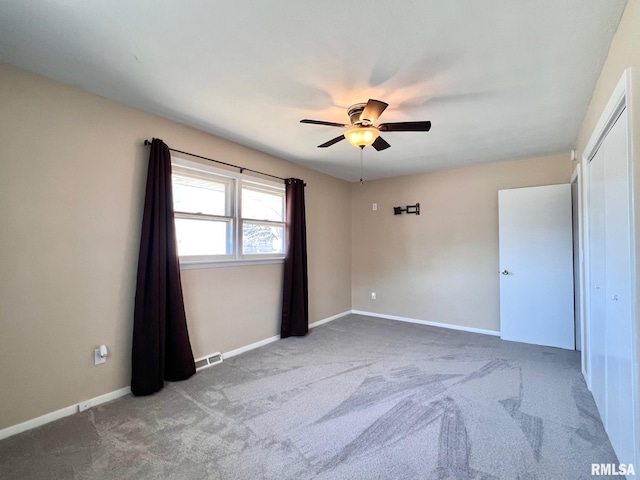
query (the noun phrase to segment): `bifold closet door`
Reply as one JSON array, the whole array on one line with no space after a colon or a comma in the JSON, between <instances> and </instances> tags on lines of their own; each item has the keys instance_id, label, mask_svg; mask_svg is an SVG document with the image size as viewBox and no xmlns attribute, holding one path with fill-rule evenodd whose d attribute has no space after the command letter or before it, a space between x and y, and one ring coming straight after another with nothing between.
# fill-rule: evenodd
<instances>
[{"instance_id":1,"label":"bifold closet door","mask_svg":"<svg viewBox=\"0 0 640 480\"><path fill-rule=\"evenodd\" d=\"M589 309L590 315L589 348L591 363L590 377L594 399L604 420L607 406L606 385L606 283L605 199L605 145L601 146L590 162L589 171L589 269Z\"/></svg>"},{"instance_id":2,"label":"bifold closet door","mask_svg":"<svg viewBox=\"0 0 640 480\"><path fill-rule=\"evenodd\" d=\"M623 459L632 459L634 445L633 418L632 364L635 360L632 341L632 291L630 209L630 177L627 146L627 111L623 111L605 139L605 196L606 314L605 331L607 360L606 361L606 389L608 397L606 419L607 430L621 463L625 463Z\"/></svg>"},{"instance_id":3,"label":"bifold closet door","mask_svg":"<svg viewBox=\"0 0 640 480\"><path fill-rule=\"evenodd\" d=\"M633 338L631 240L631 206L627 119L624 109L607 134L589 165L589 276L590 284L589 317L591 372L591 389L611 442L621 463L631 463L634 457L635 433L634 415L633 366L635 355L633 348Z\"/></svg>"}]
</instances>

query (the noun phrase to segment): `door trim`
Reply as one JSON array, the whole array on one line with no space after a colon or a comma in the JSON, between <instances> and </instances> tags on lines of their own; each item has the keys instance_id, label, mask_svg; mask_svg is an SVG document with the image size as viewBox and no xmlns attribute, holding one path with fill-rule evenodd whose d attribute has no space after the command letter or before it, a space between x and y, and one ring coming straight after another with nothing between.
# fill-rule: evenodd
<instances>
[{"instance_id":1,"label":"door trim","mask_svg":"<svg viewBox=\"0 0 640 480\"><path fill-rule=\"evenodd\" d=\"M581 164L578 162L571 176L570 184L576 183L578 191L578 204L577 208L578 212L578 216L577 220L578 224L578 277L574 283L574 290L578 290L580 297L580 319L581 363L582 373L586 381L590 370L584 369L587 364L587 349L584 347L587 343L587 338L585 314L585 271L584 248L584 222L583 218L584 214L583 209L583 179L582 175ZM587 381L588 386L590 381Z\"/></svg>"}]
</instances>

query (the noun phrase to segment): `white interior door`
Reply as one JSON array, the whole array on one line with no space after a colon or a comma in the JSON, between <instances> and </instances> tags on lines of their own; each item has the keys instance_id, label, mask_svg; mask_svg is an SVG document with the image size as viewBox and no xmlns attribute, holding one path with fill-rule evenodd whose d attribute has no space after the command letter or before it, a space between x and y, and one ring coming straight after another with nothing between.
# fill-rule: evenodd
<instances>
[{"instance_id":1,"label":"white interior door","mask_svg":"<svg viewBox=\"0 0 640 480\"><path fill-rule=\"evenodd\" d=\"M574 349L573 264L571 192L570 184L511 189L499 191L500 314L502 339L569 349Z\"/></svg>"},{"instance_id":2,"label":"white interior door","mask_svg":"<svg viewBox=\"0 0 640 480\"><path fill-rule=\"evenodd\" d=\"M636 135L640 108L629 108L630 104L640 106L640 98L634 98L632 78L633 70L626 70L616 87L584 151L585 185L585 221L586 259L585 306L586 320L585 329L588 354L585 358L589 366L588 385L592 392L609 438L621 464L635 464L637 473L640 460L640 389L638 385L638 368L637 333L638 302L636 298L639 209L634 211L634 198L638 192L638 172L635 168L639 162L637 143L640 137Z\"/></svg>"},{"instance_id":3,"label":"white interior door","mask_svg":"<svg viewBox=\"0 0 640 480\"><path fill-rule=\"evenodd\" d=\"M601 147L596 153L590 163L589 170L589 234L589 248L588 252L589 260L589 301L588 306L590 317L589 345L590 355L590 379L592 385L604 386L606 377L606 327L606 283L605 216L605 185L604 148ZM595 401L601 412L606 412L606 392L604 388L593 388L592 390Z\"/></svg>"},{"instance_id":4,"label":"white interior door","mask_svg":"<svg viewBox=\"0 0 640 480\"><path fill-rule=\"evenodd\" d=\"M633 421L634 414L633 365L635 358L632 340L632 291L630 209L629 174L627 144L627 117L624 111L609 132L603 143L605 179L605 224L604 236L606 265L604 269L605 313L604 326L605 352L606 358L605 367L606 371L604 388L594 389L594 397L597 390L604 390L607 397L605 414L603 418L612 443L621 463L630 463L633 456L635 437ZM594 269L598 269L598 265L590 264ZM600 412L603 408L599 403Z\"/></svg>"}]
</instances>

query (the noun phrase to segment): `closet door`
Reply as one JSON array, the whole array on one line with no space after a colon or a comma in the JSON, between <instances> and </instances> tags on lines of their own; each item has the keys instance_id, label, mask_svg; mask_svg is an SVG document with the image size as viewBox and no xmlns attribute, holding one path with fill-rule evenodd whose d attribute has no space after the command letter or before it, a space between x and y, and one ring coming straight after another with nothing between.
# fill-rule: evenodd
<instances>
[{"instance_id":1,"label":"closet door","mask_svg":"<svg viewBox=\"0 0 640 480\"><path fill-rule=\"evenodd\" d=\"M606 273L605 220L605 146L604 142L590 162L589 171L589 224L588 228L589 242L589 308L590 315L589 330L591 365L591 371L590 376L593 395L604 423L606 420L606 337L606 299L605 277Z\"/></svg>"},{"instance_id":2,"label":"closet door","mask_svg":"<svg viewBox=\"0 0 640 480\"><path fill-rule=\"evenodd\" d=\"M633 70L627 69L618 83L585 149L584 155L592 160L585 164L586 198L586 238L587 283L584 290L588 293L587 304L589 359L590 373L588 381L609 438L620 464L640 464L640 408L639 401L636 318L638 311L636 296L636 283L638 279L637 259L640 237L640 209L634 211L632 201L640 192L633 190L638 178L638 172L631 171L640 163L638 138L634 133L640 120L640 97L634 99L635 83Z\"/></svg>"},{"instance_id":3,"label":"closet door","mask_svg":"<svg viewBox=\"0 0 640 480\"><path fill-rule=\"evenodd\" d=\"M605 163L605 203L606 309L605 334L606 350L606 390L607 394L606 425L612 443L621 463L629 463L633 458L634 434L632 421L633 417L632 363L634 360L632 340L632 296L631 281L632 277L631 260L630 176L628 159L627 124L626 110L624 110L609 132L604 143Z\"/></svg>"}]
</instances>

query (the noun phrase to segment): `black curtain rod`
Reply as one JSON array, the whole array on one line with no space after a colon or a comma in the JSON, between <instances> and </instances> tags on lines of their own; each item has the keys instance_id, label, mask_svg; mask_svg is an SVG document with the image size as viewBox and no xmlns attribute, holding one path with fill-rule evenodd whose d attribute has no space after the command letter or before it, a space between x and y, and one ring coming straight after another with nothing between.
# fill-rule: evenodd
<instances>
[{"instance_id":1,"label":"black curtain rod","mask_svg":"<svg viewBox=\"0 0 640 480\"><path fill-rule=\"evenodd\" d=\"M255 170L235 165L217 160L210 158L187 152L171 148L169 148L170 151L185 154L194 157L213 162L234 168L239 169L241 174L245 171L252 172L261 175L281 180L285 182L287 181L287 179ZM145 139L144 144L146 146L150 146L151 142Z\"/></svg>"}]
</instances>

